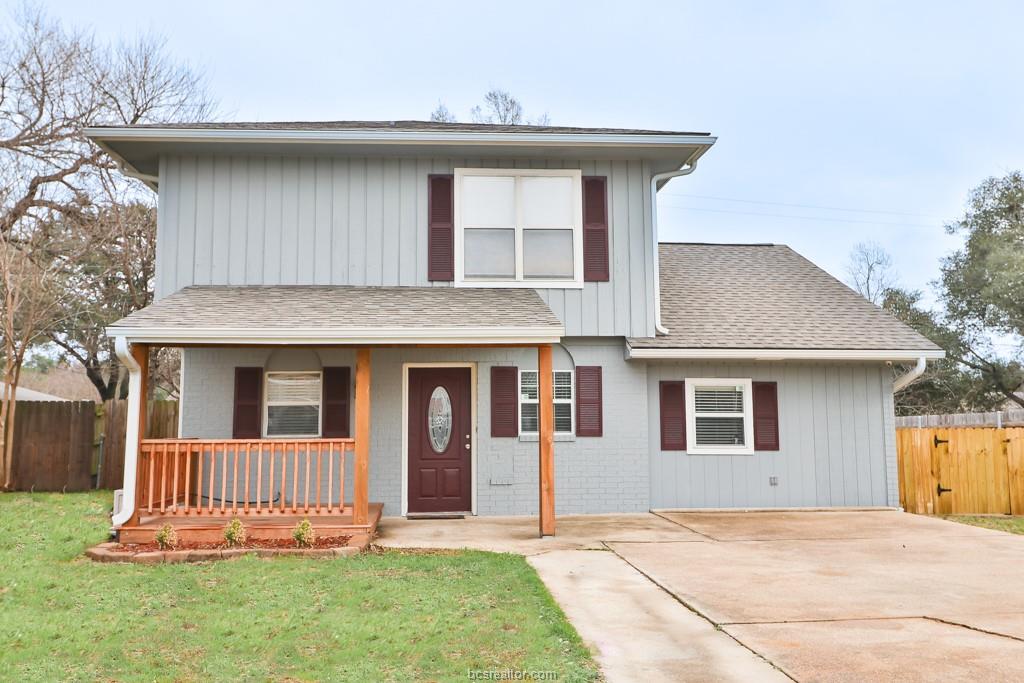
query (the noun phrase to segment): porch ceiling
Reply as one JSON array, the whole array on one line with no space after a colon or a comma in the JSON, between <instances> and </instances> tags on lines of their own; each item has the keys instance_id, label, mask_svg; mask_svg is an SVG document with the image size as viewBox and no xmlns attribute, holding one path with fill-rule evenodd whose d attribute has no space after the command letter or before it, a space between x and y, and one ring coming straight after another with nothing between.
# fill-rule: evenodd
<instances>
[{"instance_id":1,"label":"porch ceiling","mask_svg":"<svg viewBox=\"0 0 1024 683\"><path fill-rule=\"evenodd\" d=\"M106 330L110 337L124 337L130 342L168 345L211 344L330 344L339 345L394 344L555 344L565 333L563 325L534 289L320 286L189 286L115 323Z\"/></svg>"}]
</instances>

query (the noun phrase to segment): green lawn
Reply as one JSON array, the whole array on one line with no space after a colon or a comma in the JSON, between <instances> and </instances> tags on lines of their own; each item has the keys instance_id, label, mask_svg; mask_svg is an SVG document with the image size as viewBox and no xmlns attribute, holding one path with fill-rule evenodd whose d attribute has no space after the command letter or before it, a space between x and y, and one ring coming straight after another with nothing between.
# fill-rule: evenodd
<instances>
[{"instance_id":1,"label":"green lawn","mask_svg":"<svg viewBox=\"0 0 1024 683\"><path fill-rule=\"evenodd\" d=\"M577 635L529 565L519 556L474 552L446 554L384 554L325 560L284 557L264 560L252 557L202 564L150 566L94 563L81 556L86 547L105 539L110 492L90 494L0 494L0 673L7 680L342 680L465 681L469 670L512 670L556 671L560 681L584 681L598 678L596 667Z\"/></svg>"},{"instance_id":2,"label":"green lawn","mask_svg":"<svg viewBox=\"0 0 1024 683\"><path fill-rule=\"evenodd\" d=\"M996 516L974 515L955 515L953 516L947 516L946 519L966 524L1018 534L1024 534L1024 516Z\"/></svg>"}]
</instances>

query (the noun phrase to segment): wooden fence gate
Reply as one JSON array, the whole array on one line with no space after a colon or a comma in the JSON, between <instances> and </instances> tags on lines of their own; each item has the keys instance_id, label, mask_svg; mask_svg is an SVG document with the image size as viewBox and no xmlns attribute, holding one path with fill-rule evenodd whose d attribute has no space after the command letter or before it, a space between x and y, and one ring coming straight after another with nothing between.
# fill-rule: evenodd
<instances>
[{"instance_id":1,"label":"wooden fence gate","mask_svg":"<svg viewBox=\"0 0 1024 683\"><path fill-rule=\"evenodd\" d=\"M1024 514L1024 428L903 428L897 429L898 462L901 506L909 512L921 514Z\"/></svg>"}]
</instances>

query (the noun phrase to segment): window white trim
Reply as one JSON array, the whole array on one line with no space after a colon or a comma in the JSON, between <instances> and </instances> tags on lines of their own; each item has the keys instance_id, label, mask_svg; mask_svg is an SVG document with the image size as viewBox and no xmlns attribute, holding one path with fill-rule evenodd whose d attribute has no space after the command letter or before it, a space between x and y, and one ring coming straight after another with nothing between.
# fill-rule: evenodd
<instances>
[{"instance_id":1,"label":"window white trim","mask_svg":"<svg viewBox=\"0 0 1024 683\"><path fill-rule=\"evenodd\" d=\"M582 171L578 169L518 169L486 168L455 168L454 173L454 235L455 287L516 288L545 288L580 289L584 286L582 231ZM463 179L468 176L495 176L516 178L516 203L515 252L515 279L466 278L464 271L464 229L462 218ZM541 279L525 278L523 274L523 226L519 179L525 177L567 177L573 179L573 225L561 229L571 229L573 234L573 278Z\"/></svg>"},{"instance_id":2,"label":"window white trim","mask_svg":"<svg viewBox=\"0 0 1024 683\"><path fill-rule=\"evenodd\" d=\"M751 455L754 453L753 428L752 380L748 378L692 378L686 377L685 382L687 454ZM695 399L695 392L698 387L743 387L744 446L700 446L697 442ZM705 417L737 416L739 413L701 413Z\"/></svg>"},{"instance_id":3,"label":"window white trim","mask_svg":"<svg viewBox=\"0 0 1024 683\"><path fill-rule=\"evenodd\" d=\"M569 404L570 418L570 427L568 431L553 430L553 434L557 436L575 435L575 390L574 372L570 370L552 370L552 392L553 404ZM518 373L518 388L519 404L517 415L520 436L535 436L539 434L538 430L532 431L523 429L523 405L534 405L539 404L539 384L538 389L538 398L534 399L527 398L523 392L523 373L531 373L538 374L538 370L520 369ZM555 380L554 376L558 374L565 374L569 376L570 395L568 399L560 399L555 396L554 387Z\"/></svg>"},{"instance_id":4,"label":"window white trim","mask_svg":"<svg viewBox=\"0 0 1024 683\"><path fill-rule=\"evenodd\" d=\"M262 424L262 433L264 438L271 439L320 438L322 434L323 408L323 371L299 371L265 371L263 375L262 400L263 405ZM269 397L268 386L270 377L274 375L315 375L319 381L320 390L317 401L318 417L317 433L304 434L272 435L268 433L269 423L269 410L270 406L311 405L303 402L276 401L270 402Z\"/></svg>"}]
</instances>

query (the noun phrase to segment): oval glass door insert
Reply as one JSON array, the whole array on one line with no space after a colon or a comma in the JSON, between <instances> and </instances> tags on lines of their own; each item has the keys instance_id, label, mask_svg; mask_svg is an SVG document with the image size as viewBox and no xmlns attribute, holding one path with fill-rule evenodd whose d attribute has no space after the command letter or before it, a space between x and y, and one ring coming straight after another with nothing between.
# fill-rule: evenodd
<instances>
[{"instance_id":1,"label":"oval glass door insert","mask_svg":"<svg viewBox=\"0 0 1024 683\"><path fill-rule=\"evenodd\" d=\"M445 387L439 386L432 391L427 411L429 435L431 446L436 453L444 453L450 441L452 429L452 409L449 395Z\"/></svg>"}]
</instances>

